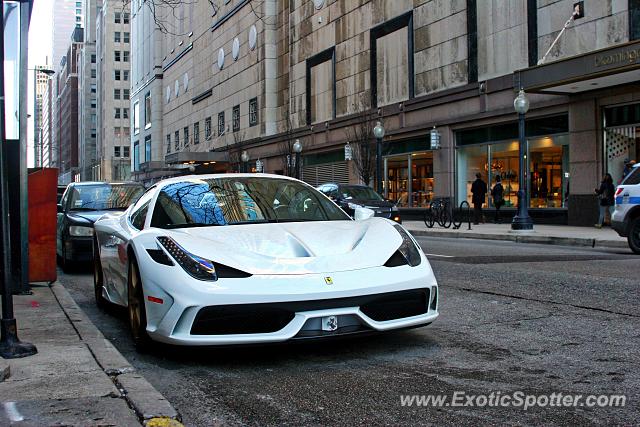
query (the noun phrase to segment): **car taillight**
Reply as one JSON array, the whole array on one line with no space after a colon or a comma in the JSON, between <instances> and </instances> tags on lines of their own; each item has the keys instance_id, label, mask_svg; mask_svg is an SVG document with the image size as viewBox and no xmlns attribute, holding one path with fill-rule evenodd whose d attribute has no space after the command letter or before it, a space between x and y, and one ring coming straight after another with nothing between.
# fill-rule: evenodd
<instances>
[{"instance_id":1,"label":"car taillight","mask_svg":"<svg viewBox=\"0 0 640 427\"><path fill-rule=\"evenodd\" d=\"M615 193L616 198L624 189L624 187L618 187Z\"/></svg>"}]
</instances>

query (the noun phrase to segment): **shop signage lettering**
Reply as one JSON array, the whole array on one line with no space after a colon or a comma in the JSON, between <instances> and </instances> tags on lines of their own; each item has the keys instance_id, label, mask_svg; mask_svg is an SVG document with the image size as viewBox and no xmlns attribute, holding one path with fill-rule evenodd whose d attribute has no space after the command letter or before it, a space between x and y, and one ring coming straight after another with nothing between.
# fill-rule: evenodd
<instances>
[{"instance_id":1,"label":"shop signage lettering","mask_svg":"<svg viewBox=\"0 0 640 427\"><path fill-rule=\"evenodd\" d=\"M596 56L595 61L595 66L599 67L616 65L631 64L636 63L640 58L640 48L627 50L612 54L608 54L600 56Z\"/></svg>"}]
</instances>

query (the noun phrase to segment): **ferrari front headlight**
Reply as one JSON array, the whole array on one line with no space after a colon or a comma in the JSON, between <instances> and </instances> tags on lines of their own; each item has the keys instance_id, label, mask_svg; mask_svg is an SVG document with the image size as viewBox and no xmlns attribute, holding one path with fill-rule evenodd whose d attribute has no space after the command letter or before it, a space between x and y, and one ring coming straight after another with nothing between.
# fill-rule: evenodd
<instances>
[{"instance_id":1,"label":"ferrari front headlight","mask_svg":"<svg viewBox=\"0 0 640 427\"><path fill-rule=\"evenodd\" d=\"M208 281L216 281L218 278L216 272L215 267L213 262L193 254L183 248L171 238L166 236L162 236L157 238L158 241L162 246L189 275L199 280Z\"/></svg>"},{"instance_id":2,"label":"ferrari front headlight","mask_svg":"<svg viewBox=\"0 0 640 427\"><path fill-rule=\"evenodd\" d=\"M95 234L94 233L93 227L87 226L86 226L73 225L69 227L69 235L75 237L91 237Z\"/></svg>"},{"instance_id":3,"label":"ferrari front headlight","mask_svg":"<svg viewBox=\"0 0 640 427\"><path fill-rule=\"evenodd\" d=\"M402 226L398 225L394 225L394 226L401 236L403 240L399 248L398 247L398 252L404 257L409 265L413 267L420 265L421 261L420 250L417 246L413 240Z\"/></svg>"}]
</instances>

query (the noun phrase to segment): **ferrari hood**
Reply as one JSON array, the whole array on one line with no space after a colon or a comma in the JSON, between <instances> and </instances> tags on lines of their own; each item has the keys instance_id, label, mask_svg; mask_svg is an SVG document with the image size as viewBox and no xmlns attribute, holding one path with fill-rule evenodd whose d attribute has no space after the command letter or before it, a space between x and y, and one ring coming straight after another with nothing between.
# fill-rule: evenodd
<instances>
[{"instance_id":1,"label":"ferrari hood","mask_svg":"<svg viewBox=\"0 0 640 427\"><path fill-rule=\"evenodd\" d=\"M398 248L402 240L399 234L392 225L380 218L372 218L365 221L298 222L190 228L163 231L189 252L216 262L254 274L307 274L354 270L382 266Z\"/></svg>"}]
</instances>

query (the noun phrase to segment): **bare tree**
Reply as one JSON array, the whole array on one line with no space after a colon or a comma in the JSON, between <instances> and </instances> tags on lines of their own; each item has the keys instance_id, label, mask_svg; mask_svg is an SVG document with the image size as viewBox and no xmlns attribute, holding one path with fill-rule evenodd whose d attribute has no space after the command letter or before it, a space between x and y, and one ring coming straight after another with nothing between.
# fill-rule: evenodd
<instances>
[{"instance_id":1,"label":"bare tree","mask_svg":"<svg viewBox=\"0 0 640 427\"><path fill-rule=\"evenodd\" d=\"M358 176L365 185L369 185L375 173L376 147L373 135L373 129L375 125L375 118L372 110L361 105L357 123L345 130L352 151L353 163Z\"/></svg>"},{"instance_id":2,"label":"bare tree","mask_svg":"<svg viewBox=\"0 0 640 427\"><path fill-rule=\"evenodd\" d=\"M234 149L230 150L227 143L226 150L229 162L232 166L232 171L236 172L240 172L241 168L240 166L241 160L241 149L242 143L245 138L245 131L238 131L232 133L234 143L233 145Z\"/></svg>"},{"instance_id":3,"label":"bare tree","mask_svg":"<svg viewBox=\"0 0 640 427\"><path fill-rule=\"evenodd\" d=\"M147 7L150 11L157 28L163 33L175 35L186 35L177 33L169 21L175 19L185 19L180 17L178 11L183 5L195 4L200 1L208 3L211 8L211 16L217 15L222 6L223 0L146 0L142 7ZM261 11L261 6L264 1L257 1L253 0L249 2L252 12L258 20L264 21L264 15ZM133 0L121 0L123 8L129 6ZM254 1L258 4L254 7Z\"/></svg>"},{"instance_id":4,"label":"bare tree","mask_svg":"<svg viewBox=\"0 0 640 427\"><path fill-rule=\"evenodd\" d=\"M284 139L278 143L277 150L277 157L280 158L283 174L287 176L295 176L295 156L293 152L293 147L295 140L293 137L293 127L289 112L288 103L285 108Z\"/></svg>"}]
</instances>

